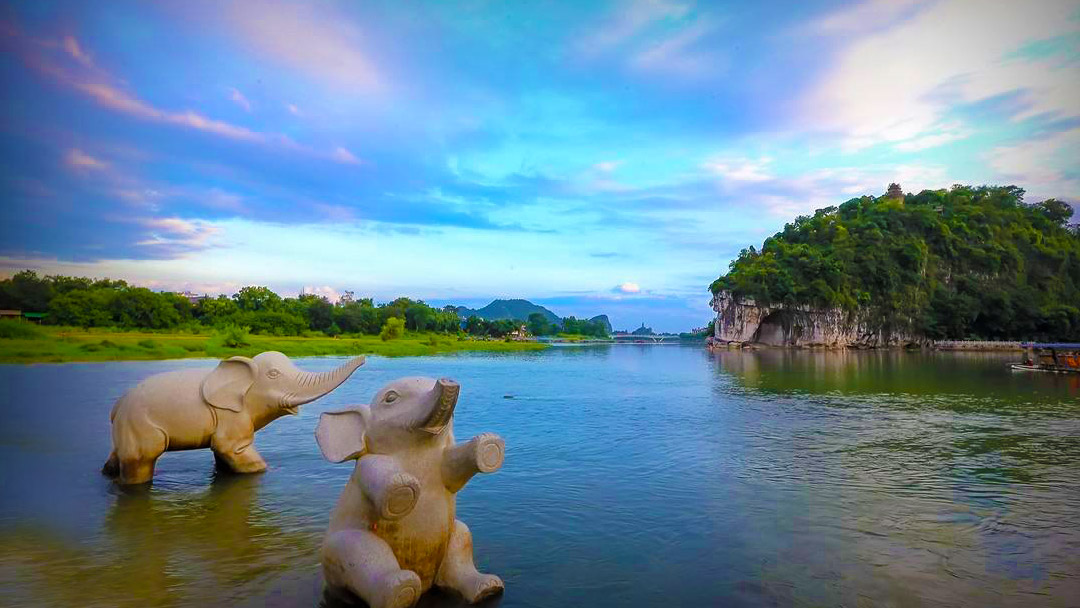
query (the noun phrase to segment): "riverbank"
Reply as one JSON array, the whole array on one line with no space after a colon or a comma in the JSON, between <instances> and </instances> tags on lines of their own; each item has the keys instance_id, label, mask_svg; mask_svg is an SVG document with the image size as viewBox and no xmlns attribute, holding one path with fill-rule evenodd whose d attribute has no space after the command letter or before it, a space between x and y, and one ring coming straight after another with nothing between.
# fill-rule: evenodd
<instances>
[{"instance_id":1,"label":"riverbank","mask_svg":"<svg viewBox=\"0 0 1080 608\"><path fill-rule=\"evenodd\" d=\"M89 331L66 328L34 327L41 331L34 337L0 339L0 363L48 363L178 359L183 358L220 358L238 355L251 356L264 351L277 350L291 357L372 354L392 357L429 355L465 351L504 352L541 350L547 346L533 342L472 339L433 333L407 334L401 338L385 341L376 336L338 337L287 337L251 335L245 339L246 345L233 348L226 346L221 336L198 334Z\"/></svg>"},{"instance_id":2,"label":"riverbank","mask_svg":"<svg viewBox=\"0 0 1080 608\"><path fill-rule=\"evenodd\" d=\"M918 343L869 346L838 343L822 344L796 344L778 345L753 342L721 341L706 339L705 346L709 350L764 349L816 350L931 350L950 351L993 352L1022 352L1024 342L1016 341L981 341L977 340L929 341Z\"/></svg>"}]
</instances>

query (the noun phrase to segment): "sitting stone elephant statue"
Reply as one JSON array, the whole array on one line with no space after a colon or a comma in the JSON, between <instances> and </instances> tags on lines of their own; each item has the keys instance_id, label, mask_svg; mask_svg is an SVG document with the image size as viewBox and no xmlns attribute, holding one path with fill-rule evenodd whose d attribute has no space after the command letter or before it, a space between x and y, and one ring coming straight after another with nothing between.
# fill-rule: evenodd
<instances>
[{"instance_id":1,"label":"sitting stone elephant statue","mask_svg":"<svg viewBox=\"0 0 1080 608\"><path fill-rule=\"evenodd\" d=\"M458 592L471 604L503 591L503 581L495 575L479 573L473 563L471 534L467 526L455 517L455 495L476 472L492 473L502 466L505 447L502 439L491 433L482 434L463 444L454 443L451 420L459 393L459 385L450 379L406 378L391 383L377 393L372 405L322 414L315 435L324 456L333 463L357 458L358 462L333 512L321 556L325 580L332 589L347 589L375 608L412 606L433 585Z\"/></svg>"},{"instance_id":2,"label":"sitting stone elephant statue","mask_svg":"<svg viewBox=\"0 0 1080 608\"><path fill-rule=\"evenodd\" d=\"M315 373L299 371L283 353L267 351L252 358L237 356L224 360L213 370L197 369L168 372L151 376L123 395L116 403L111 412L113 450L101 471L109 477L118 477L121 484L137 484L151 481L158 456L167 451L210 448L219 464L239 473L264 472L266 464L253 446L254 433L282 415L297 413L297 407L325 395L337 387L365 362L364 357L356 357L331 372Z\"/></svg>"}]
</instances>

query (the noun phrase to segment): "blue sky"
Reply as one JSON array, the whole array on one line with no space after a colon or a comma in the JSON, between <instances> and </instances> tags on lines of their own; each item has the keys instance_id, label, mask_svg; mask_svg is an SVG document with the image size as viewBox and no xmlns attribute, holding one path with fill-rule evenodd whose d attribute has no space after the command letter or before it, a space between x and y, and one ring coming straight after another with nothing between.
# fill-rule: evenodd
<instances>
[{"instance_id":1,"label":"blue sky","mask_svg":"<svg viewBox=\"0 0 1080 608\"><path fill-rule=\"evenodd\" d=\"M521 297L545 304L561 315L609 314L617 327L683 330L709 320L707 287L742 247L759 243L796 215L864 194L880 194L894 180L909 191L967 183L1015 184L1027 189L1029 202L1055 196L1077 205L1080 190L1080 2L904 1L768 3L651 1L587 2L230 2L94 3L37 1L0 7L3 217L0 227L0 269L115 277L156 288L230 294L243 285L262 284L288 295L305 288L332 296L345 289L381 300L402 296L480 306L495 297Z\"/></svg>"}]
</instances>

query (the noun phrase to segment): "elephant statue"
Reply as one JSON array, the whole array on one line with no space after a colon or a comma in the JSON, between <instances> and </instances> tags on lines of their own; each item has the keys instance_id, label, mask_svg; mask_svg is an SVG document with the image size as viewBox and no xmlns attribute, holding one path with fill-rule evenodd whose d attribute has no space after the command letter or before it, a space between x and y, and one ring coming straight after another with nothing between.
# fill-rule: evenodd
<instances>
[{"instance_id":1,"label":"elephant statue","mask_svg":"<svg viewBox=\"0 0 1080 608\"><path fill-rule=\"evenodd\" d=\"M101 472L126 484L138 484L151 481L156 461L163 452L210 448L219 464L238 473L254 473L264 471L267 465L253 446L254 433L282 415L297 413L297 407L324 396L342 383L366 361L359 356L328 373L301 372L282 352L267 351L252 358L237 356L222 360L214 370L196 369L161 373L148 378L127 392L116 402L110 414L113 449Z\"/></svg>"},{"instance_id":2,"label":"elephant statue","mask_svg":"<svg viewBox=\"0 0 1080 608\"><path fill-rule=\"evenodd\" d=\"M505 586L498 576L478 572L473 563L471 534L467 526L455 517L455 495L474 474L495 472L503 465L505 442L495 434L483 433L464 443L455 443L451 424L460 386L450 379L404 378L387 385L376 394L373 403L342 411L322 413L315 435L323 455L331 462L358 461L333 513L321 552L324 578L332 593L346 588L374 608L413 606L432 585L459 593L471 604L501 592Z\"/></svg>"}]
</instances>

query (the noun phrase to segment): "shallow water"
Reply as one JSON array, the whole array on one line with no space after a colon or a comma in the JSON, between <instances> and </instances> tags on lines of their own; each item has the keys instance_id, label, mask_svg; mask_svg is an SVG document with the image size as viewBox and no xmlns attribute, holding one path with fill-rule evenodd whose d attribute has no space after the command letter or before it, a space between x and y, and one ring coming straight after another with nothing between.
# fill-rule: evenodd
<instances>
[{"instance_id":1,"label":"shallow water","mask_svg":"<svg viewBox=\"0 0 1080 608\"><path fill-rule=\"evenodd\" d=\"M397 359L373 358L337 391L258 433L257 446L272 470L257 476L216 475L207 450L164 455L151 490L124 492L97 473L109 450L108 414L114 400L128 387L158 371L214 365L209 360L0 367L0 483L0 588L4 606L339 605L323 593L316 553L329 513L352 468L323 461L312 437L319 413L366 400L385 382L402 375L451 376L463 384L454 427L459 441L487 430L507 439L506 466L496 474L476 477L458 496L458 514L473 531L478 567L504 577L508 592L490 606L878 605L1077 605L1080 583L1080 378L1012 372L1005 365L1015 354L736 351L715 353L669 344L554 348L530 354L479 354ZM316 358L299 361L304 369L330 370L340 359ZM426 606L458 606L457 598L434 594L421 601Z\"/></svg>"}]
</instances>

